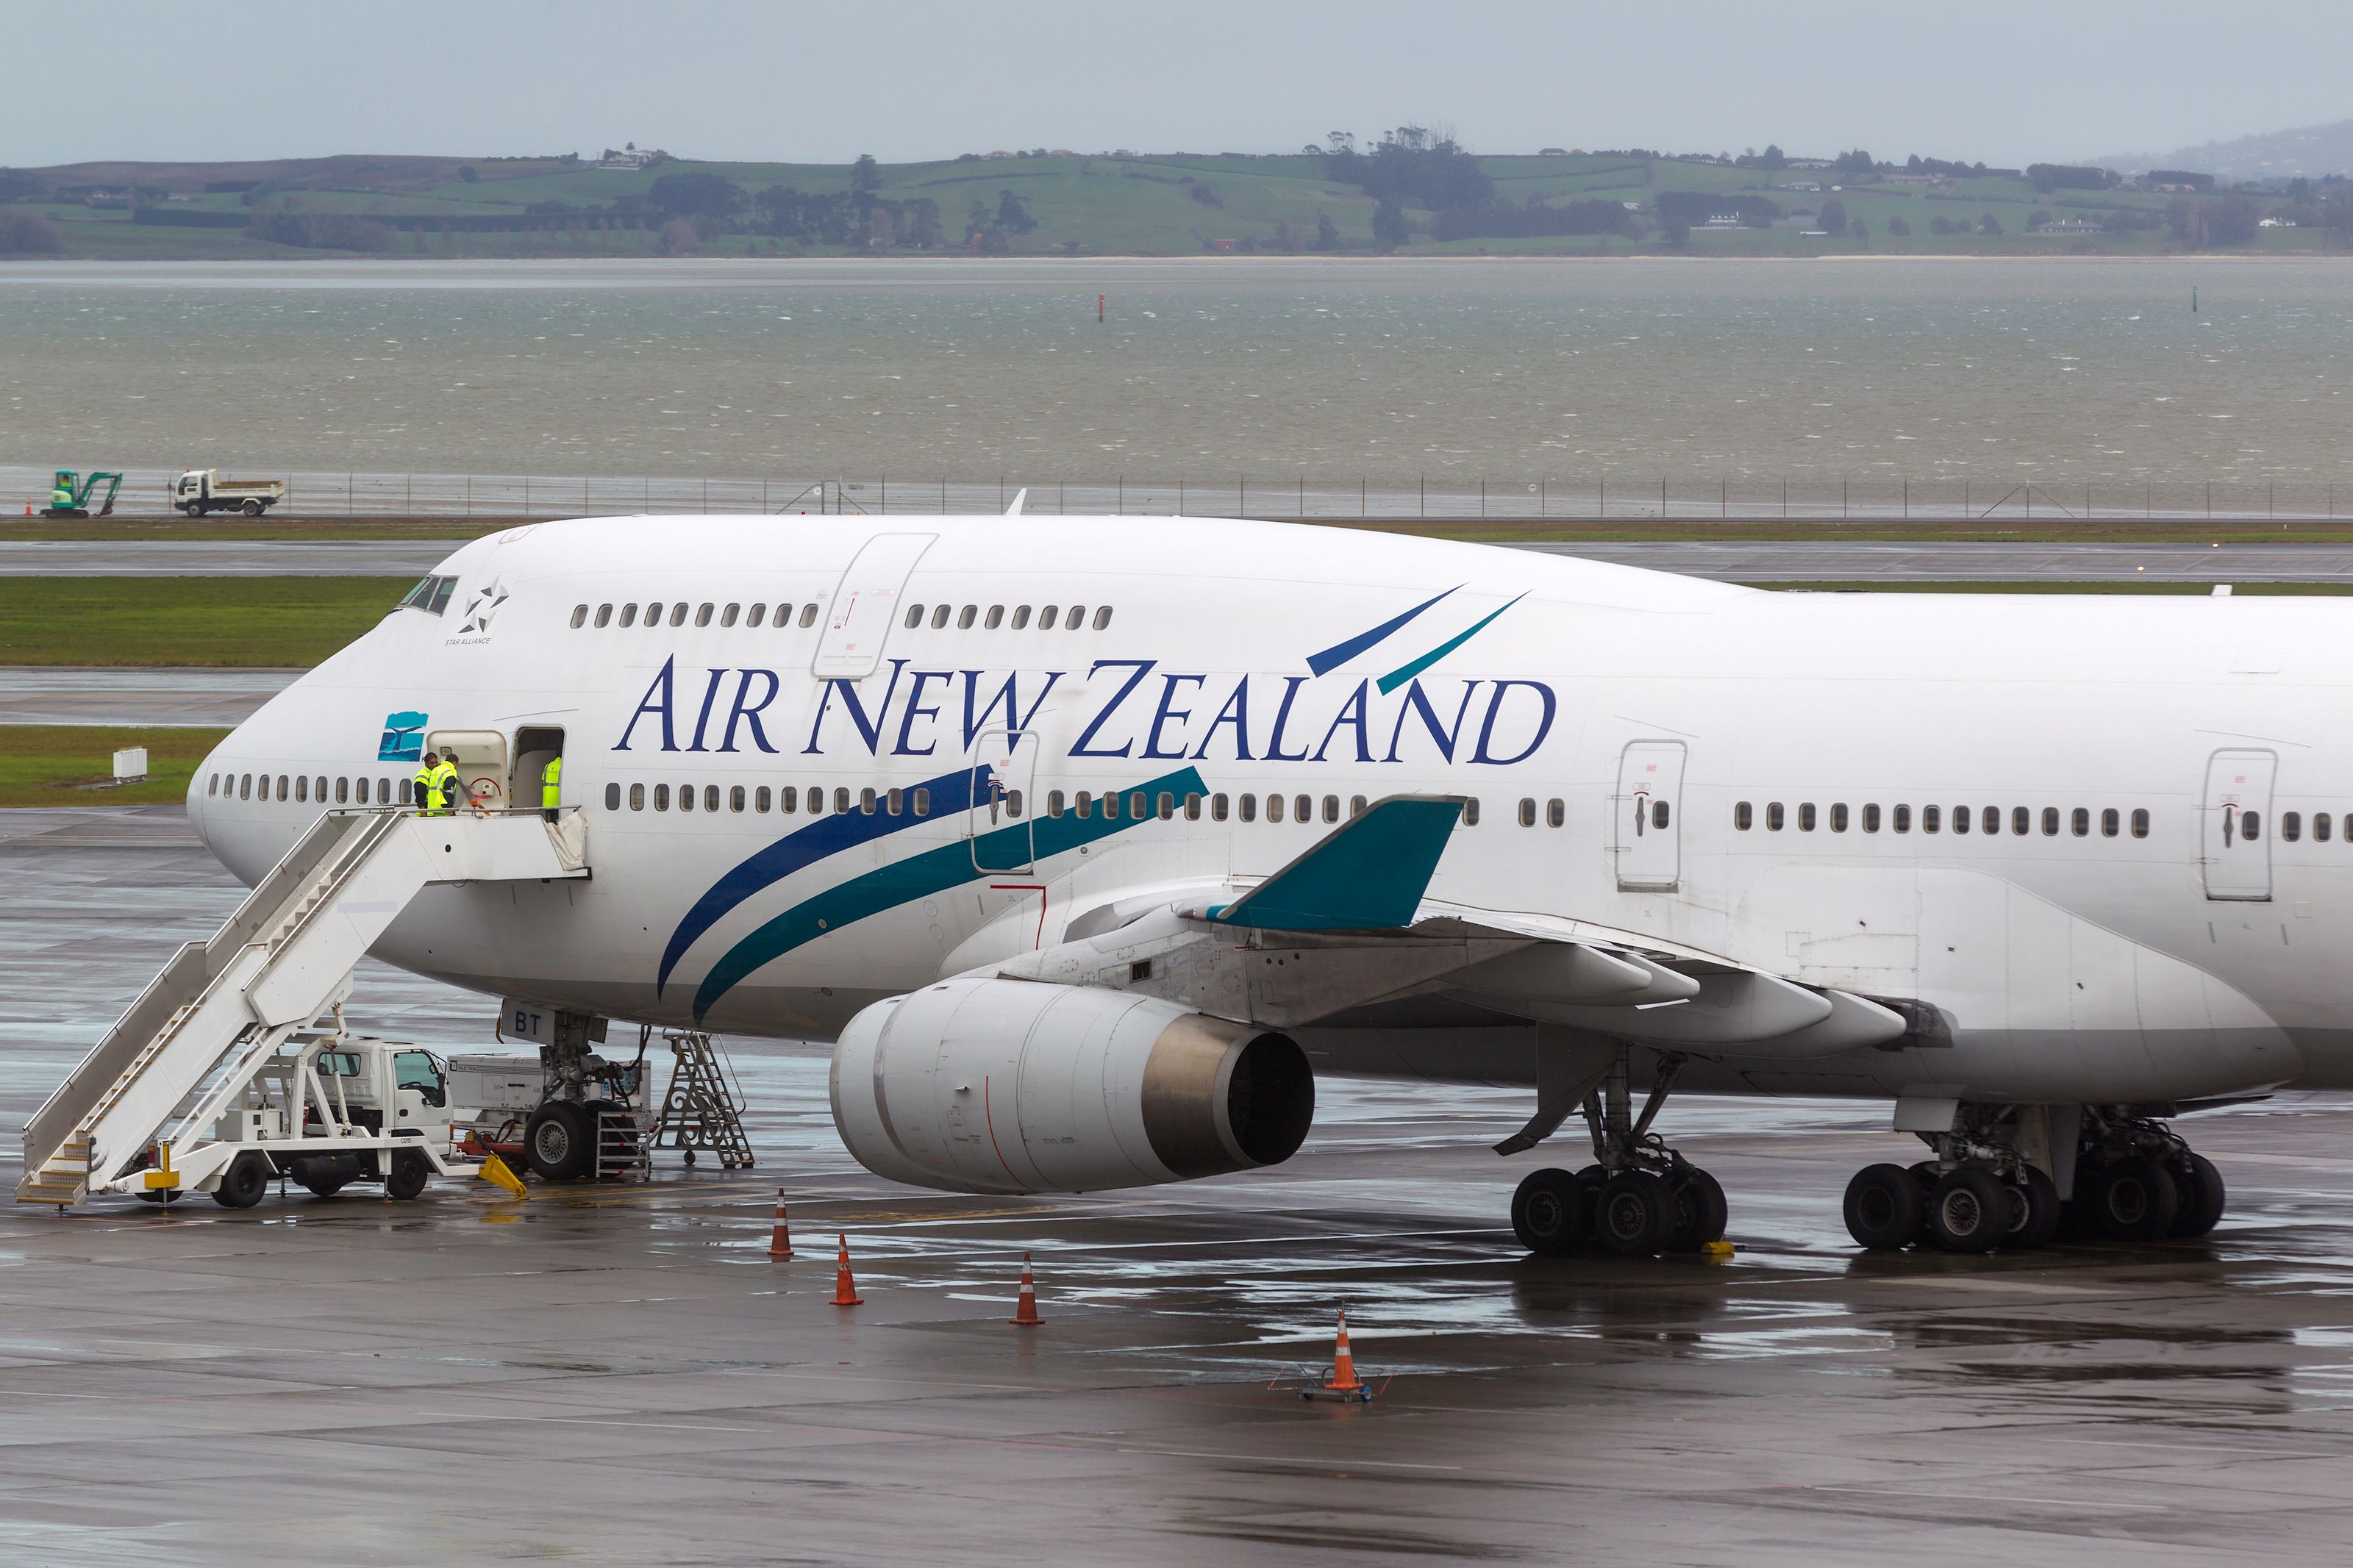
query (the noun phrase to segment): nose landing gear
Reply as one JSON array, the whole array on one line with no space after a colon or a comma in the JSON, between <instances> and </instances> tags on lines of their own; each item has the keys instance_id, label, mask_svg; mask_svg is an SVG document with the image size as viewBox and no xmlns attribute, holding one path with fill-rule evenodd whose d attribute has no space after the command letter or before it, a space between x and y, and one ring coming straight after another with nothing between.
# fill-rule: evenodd
<instances>
[{"instance_id":1,"label":"nose landing gear","mask_svg":"<svg viewBox=\"0 0 2353 1568\"><path fill-rule=\"evenodd\" d=\"M1694 1253L1724 1237L1727 1203L1719 1182L1664 1142L1650 1127L1668 1098L1683 1058L1664 1054L1639 1116L1632 1111L1630 1079L1630 1047L1621 1046L1603 1084L1586 1096L1581 1110L1592 1140L1596 1163L1577 1173L1546 1167L1522 1180L1511 1208L1514 1234L1530 1251L1542 1256L1564 1256L1590 1247L1624 1257L1651 1257L1664 1252Z\"/></svg>"}]
</instances>

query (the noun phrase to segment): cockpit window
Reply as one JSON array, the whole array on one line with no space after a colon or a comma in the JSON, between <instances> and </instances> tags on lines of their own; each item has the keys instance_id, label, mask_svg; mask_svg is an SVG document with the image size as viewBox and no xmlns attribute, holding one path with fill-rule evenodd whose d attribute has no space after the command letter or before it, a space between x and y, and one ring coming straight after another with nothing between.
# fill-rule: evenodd
<instances>
[{"instance_id":1,"label":"cockpit window","mask_svg":"<svg viewBox=\"0 0 2353 1568\"><path fill-rule=\"evenodd\" d=\"M396 608L417 608L437 616L444 614L453 594L457 579L453 576L430 575L425 578L404 598Z\"/></svg>"},{"instance_id":2,"label":"cockpit window","mask_svg":"<svg viewBox=\"0 0 2353 1568\"><path fill-rule=\"evenodd\" d=\"M430 607L432 613L438 616L443 614L452 596L457 579L453 577L443 577L435 591Z\"/></svg>"}]
</instances>

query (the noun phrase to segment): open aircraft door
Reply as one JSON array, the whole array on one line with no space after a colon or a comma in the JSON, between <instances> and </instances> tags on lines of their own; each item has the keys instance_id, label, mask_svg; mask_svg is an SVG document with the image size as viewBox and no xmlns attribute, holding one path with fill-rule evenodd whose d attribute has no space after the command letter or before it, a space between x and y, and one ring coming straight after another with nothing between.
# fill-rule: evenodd
<instances>
[{"instance_id":1,"label":"open aircraft door","mask_svg":"<svg viewBox=\"0 0 2353 1568\"><path fill-rule=\"evenodd\" d=\"M861 679L878 668L908 579L922 555L937 536L930 533L885 533L871 537L853 560L838 584L811 668L818 679Z\"/></svg>"},{"instance_id":2,"label":"open aircraft door","mask_svg":"<svg viewBox=\"0 0 2353 1568\"><path fill-rule=\"evenodd\" d=\"M985 731L976 738L972 763L971 806L967 812L967 833L975 870L988 873L1029 873L1033 869L1034 853L1030 815L1039 742L1033 732L999 730Z\"/></svg>"},{"instance_id":3,"label":"open aircraft door","mask_svg":"<svg viewBox=\"0 0 2353 1568\"><path fill-rule=\"evenodd\" d=\"M2201 812L2201 866L2207 898L2211 900L2266 901L2272 897L2270 843L2273 828L2271 801L2277 755L2270 751L2222 750L2210 757Z\"/></svg>"},{"instance_id":4,"label":"open aircraft door","mask_svg":"<svg viewBox=\"0 0 2353 1568\"><path fill-rule=\"evenodd\" d=\"M1681 785L1686 750L1681 742L1642 741L1630 743L1622 753L1618 786L1611 802L1614 828L1612 850L1616 862L1618 885L1621 890L1674 890L1680 879Z\"/></svg>"}]
</instances>

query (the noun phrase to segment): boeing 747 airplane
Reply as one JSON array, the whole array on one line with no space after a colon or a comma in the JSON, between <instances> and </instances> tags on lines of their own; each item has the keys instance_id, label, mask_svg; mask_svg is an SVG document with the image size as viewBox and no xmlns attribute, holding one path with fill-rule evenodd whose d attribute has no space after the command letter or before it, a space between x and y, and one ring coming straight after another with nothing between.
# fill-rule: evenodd
<instances>
[{"instance_id":1,"label":"boeing 747 airplane","mask_svg":"<svg viewBox=\"0 0 2353 1568\"><path fill-rule=\"evenodd\" d=\"M614 518L522 526L462 546L373 630L270 701L204 763L187 807L210 850L242 880L317 874L316 904L397 966L557 1016L554 1086L524 1140L543 1172L564 1174L586 1090L561 1064L601 1020L833 1041L832 1112L849 1152L891 1180L970 1193L1077 1192L1190 1179L1283 1161L1302 1145L1325 1074L1529 1086L1530 1120L1499 1152L1533 1165L1512 1203L1517 1236L1535 1251L1695 1249L1724 1234L1725 1194L1666 1139L1672 1092L1859 1096L1888 1102L1926 1158L1857 1173L1844 1212L1862 1246L2033 1246L2069 1222L2114 1237L2201 1235L2222 1213L2222 1179L2167 1123L2181 1110L2283 1089L2353 1086L2353 908L2329 892L2353 867L2347 608L2333 598L1780 594L1479 545L1264 522L1005 515L956 519ZM168 986L135 1008L84 1094L26 1137L28 1173L68 1135L83 1137L92 1187L140 1163L93 1105L170 1018ZM340 882L370 849L317 850L324 817L417 842L408 880L374 903ZM423 750L454 757L474 805L419 817L406 793ZM309 993L238 1016L242 1049L314 1016ZM482 814L535 839L517 859L459 832ZM267 910L206 971L279 942ZM560 821L540 823L539 778L561 758ZM1590 1154L1541 1160L1571 1118Z\"/></svg>"}]
</instances>

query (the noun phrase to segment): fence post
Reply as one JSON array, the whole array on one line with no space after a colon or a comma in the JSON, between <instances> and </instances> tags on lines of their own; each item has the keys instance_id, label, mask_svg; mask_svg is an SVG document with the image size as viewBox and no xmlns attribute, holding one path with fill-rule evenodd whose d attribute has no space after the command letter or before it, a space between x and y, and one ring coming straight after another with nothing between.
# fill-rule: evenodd
<instances>
[{"instance_id":1,"label":"fence post","mask_svg":"<svg viewBox=\"0 0 2353 1568\"><path fill-rule=\"evenodd\" d=\"M1297 515L1303 520L1303 474L1299 477L1298 489Z\"/></svg>"},{"instance_id":2,"label":"fence post","mask_svg":"<svg viewBox=\"0 0 2353 1568\"><path fill-rule=\"evenodd\" d=\"M355 502L353 499L353 485L354 476L347 471L347 515L355 515Z\"/></svg>"},{"instance_id":3,"label":"fence post","mask_svg":"<svg viewBox=\"0 0 2353 1568\"><path fill-rule=\"evenodd\" d=\"M1368 487L1366 476L1360 474L1360 521L1364 521L1368 512Z\"/></svg>"},{"instance_id":4,"label":"fence post","mask_svg":"<svg viewBox=\"0 0 2353 1568\"><path fill-rule=\"evenodd\" d=\"M2212 517L2211 482L2208 481L2205 486L2206 497L2206 512L2207 520L2211 521Z\"/></svg>"},{"instance_id":5,"label":"fence post","mask_svg":"<svg viewBox=\"0 0 2353 1568\"><path fill-rule=\"evenodd\" d=\"M1482 521L1486 518L1487 510L1486 481L1482 476L1480 483L1481 516Z\"/></svg>"},{"instance_id":6,"label":"fence post","mask_svg":"<svg viewBox=\"0 0 2353 1568\"><path fill-rule=\"evenodd\" d=\"M1964 515L1966 520L1971 512L1969 499L1969 484L1965 479L1964 489Z\"/></svg>"},{"instance_id":7,"label":"fence post","mask_svg":"<svg viewBox=\"0 0 2353 1568\"><path fill-rule=\"evenodd\" d=\"M1849 479L1842 475L1841 483L1841 521L1847 521L1850 515L1848 492L1849 489Z\"/></svg>"},{"instance_id":8,"label":"fence post","mask_svg":"<svg viewBox=\"0 0 2353 1568\"><path fill-rule=\"evenodd\" d=\"M1237 514L1240 517L1247 517L1246 493L1247 488L1246 475L1238 477L1238 499Z\"/></svg>"},{"instance_id":9,"label":"fence post","mask_svg":"<svg viewBox=\"0 0 2353 1568\"><path fill-rule=\"evenodd\" d=\"M1115 481L1116 514L1124 517L1124 474L1117 476Z\"/></svg>"},{"instance_id":10,"label":"fence post","mask_svg":"<svg viewBox=\"0 0 2353 1568\"><path fill-rule=\"evenodd\" d=\"M1540 518L1548 517L1548 478L1540 479Z\"/></svg>"},{"instance_id":11,"label":"fence post","mask_svg":"<svg viewBox=\"0 0 2353 1568\"><path fill-rule=\"evenodd\" d=\"M471 477L470 473L465 478L465 515L470 519L471 510L470 502Z\"/></svg>"},{"instance_id":12,"label":"fence post","mask_svg":"<svg viewBox=\"0 0 2353 1568\"><path fill-rule=\"evenodd\" d=\"M1604 520L1607 515L1606 474L1599 479L1599 516Z\"/></svg>"},{"instance_id":13,"label":"fence post","mask_svg":"<svg viewBox=\"0 0 2353 1568\"><path fill-rule=\"evenodd\" d=\"M1728 479L1720 479L1720 521L1728 520Z\"/></svg>"},{"instance_id":14,"label":"fence post","mask_svg":"<svg viewBox=\"0 0 2353 1568\"><path fill-rule=\"evenodd\" d=\"M406 489L405 511L413 518L415 514L414 502L414 475L405 475Z\"/></svg>"},{"instance_id":15,"label":"fence post","mask_svg":"<svg viewBox=\"0 0 2353 1568\"><path fill-rule=\"evenodd\" d=\"M1662 521L1667 514L1667 481L1662 475L1661 481L1660 517Z\"/></svg>"},{"instance_id":16,"label":"fence post","mask_svg":"<svg viewBox=\"0 0 2353 1568\"><path fill-rule=\"evenodd\" d=\"M1905 520L1908 521L1908 478L1904 482L1903 503L1903 515Z\"/></svg>"},{"instance_id":17,"label":"fence post","mask_svg":"<svg viewBox=\"0 0 2353 1568\"><path fill-rule=\"evenodd\" d=\"M1421 519L1427 520L1427 481L1425 473L1419 477L1419 514Z\"/></svg>"},{"instance_id":18,"label":"fence post","mask_svg":"<svg viewBox=\"0 0 2353 1568\"><path fill-rule=\"evenodd\" d=\"M1181 518L1186 513L1186 481L1180 476L1179 488L1179 502L1176 514Z\"/></svg>"},{"instance_id":19,"label":"fence post","mask_svg":"<svg viewBox=\"0 0 2353 1568\"><path fill-rule=\"evenodd\" d=\"M526 475L523 478L523 496L522 509L522 514L527 516L530 509L530 476Z\"/></svg>"}]
</instances>

